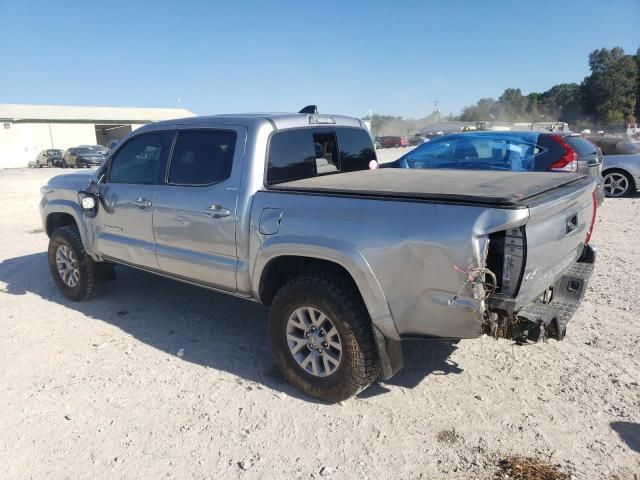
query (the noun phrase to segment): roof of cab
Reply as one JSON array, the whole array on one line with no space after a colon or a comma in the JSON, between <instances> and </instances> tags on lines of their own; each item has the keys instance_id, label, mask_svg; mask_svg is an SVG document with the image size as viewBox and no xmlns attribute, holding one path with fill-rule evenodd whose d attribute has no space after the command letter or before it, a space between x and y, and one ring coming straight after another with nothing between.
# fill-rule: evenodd
<instances>
[{"instance_id":1,"label":"roof of cab","mask_svg":"<svg viewBox=\"0 0 640 480\"><path fill-rule=\"evenodd\" d=\"M321 114L277 113L247 113L245 114L227 114L204 116L199 116L162 121L153 123L141 128L148 129L153 129L171 126L185 126L202 127L214 125L243 125L249 127L258 127L266 123L271 124L274 130L315 126L336 126L363 127L361 120L351 117L339 115ZM330 117L335 123L314 122L313 117L320 119Z\"/></svg>"}]
</instances>

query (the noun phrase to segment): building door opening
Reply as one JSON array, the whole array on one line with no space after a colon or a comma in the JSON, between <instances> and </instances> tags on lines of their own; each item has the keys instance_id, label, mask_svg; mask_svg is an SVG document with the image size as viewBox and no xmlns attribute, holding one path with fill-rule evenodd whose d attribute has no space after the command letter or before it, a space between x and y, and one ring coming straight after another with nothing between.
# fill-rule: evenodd
<instances>
[{"instance_id":1,"label":"building door opening","mask_svg":"<svg viewBox=\"0 0 640 480\"><path fill-rule=\"evenodd\" d=\"M131 125L95 125L96 137L96 143L103 146L107 146L111 141L117 141L124 137L132 131Z\"/></svg>"}]
</instances>

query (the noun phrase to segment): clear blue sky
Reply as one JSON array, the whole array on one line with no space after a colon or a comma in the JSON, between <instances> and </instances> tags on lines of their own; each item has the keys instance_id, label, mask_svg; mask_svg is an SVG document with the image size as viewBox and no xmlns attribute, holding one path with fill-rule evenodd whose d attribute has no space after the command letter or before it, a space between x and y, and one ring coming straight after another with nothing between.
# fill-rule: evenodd
<instances>
[{"instance_id":1,"label":"clear blue sky","mask_svg":"<svg viewBox=\"0 0 640 480\"><path fill-rule=\"evenodd\" d=\"M640 0L547 0L525 1L503 0L380 1L163 1L62 1L0 0L0 103L32 103L86 105L167 107L183 106L199 114L254 111L291 111L313 102L323 111L361 116L369 111L415 117L431 113L433 100L439 100L442 113L454 112L484 96L496 97L507 87L521 88L524 93L543 91L559 82L579 82L588 74L587 55L595 48L621 46L631 54L640 46Z\"/></svg>"}]
</instances>

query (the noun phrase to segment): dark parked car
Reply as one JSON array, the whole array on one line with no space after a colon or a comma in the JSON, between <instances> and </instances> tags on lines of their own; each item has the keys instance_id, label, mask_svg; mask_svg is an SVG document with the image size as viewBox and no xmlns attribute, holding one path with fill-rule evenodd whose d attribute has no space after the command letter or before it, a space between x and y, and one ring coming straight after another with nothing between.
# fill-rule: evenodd
<instances>
[{"instance_id":1,"label":"dark parked car","mask_svg":"<svg viewBox=\"0 0 640 480\"><path fill-rule=\"evenodd\" d=\"M415 134L413 135L408 137L408 142L409 146L418 146L427 141L426 137L423 136L419 134Z\"/></svg>"},{"instance_id":2,"label":"dark parked car","mask_svg":"<svg viewBox=\"0 0 640 480\"><path fill-rule=\"evenodd\" d=\"M74 168L89 167L98 166L102 164L106 157L106 156L94 148L86 147L75 147L73 148L69 148L65 153L63 159L64 166Z\"/></svg>"},{"instance_id":3,"label":"dark parked car","mask_svg":"<svg viewBox=\"0 0 640 480\"><path fill-rule=\"evenodd\" d=\"M565 132L503 132L487 131L446 135L432 140L417 147L394 162L384 166L388 168L454 169L485 170L536 171L546 171L578 173L601 178L602 168L602 154L594 144L577 134ZM604 197L601 181L597 195L600 203Z\"/></svg>"},{"instance_id":4,"label":"dark parked car","mask_svg":"<svg viewBox=\"0 0 640 480\"><path fill-rule=\"evenodd\" d=\"M640 141L635 140L635 141L628 138L602 137L589 137L588 140L597 145L605 156L610 155L631 155L640 153Z\"/></svg>"},{"instance_id":5,"label":"dark parked car","mask_svg":"<svg viewBox=\"0 0 640 480\"><path fill-rule=\"evenodd\" d=\"M109 149L107 147L100 145L79 145L79 146L75 148L89 148L94 150L101 154L106 155L109 153Z\"/></svg>"},{"instance_id":6,"label":"dark parked car","mask_svg":"<svg viewBox=\"0 0 640 480\"><path fill-rule=\"evenodd\" d=\"M34 166L39 168L46 166L50 167L57 166L62 166L63 151L58 149L47 149L40 152L36 158Z\"/></svg>"}]
</instances>

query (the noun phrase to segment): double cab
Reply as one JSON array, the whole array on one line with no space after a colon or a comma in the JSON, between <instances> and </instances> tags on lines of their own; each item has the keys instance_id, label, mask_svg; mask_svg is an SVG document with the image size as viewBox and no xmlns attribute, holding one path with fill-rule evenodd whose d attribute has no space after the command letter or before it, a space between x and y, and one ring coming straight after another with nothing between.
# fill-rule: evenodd
<instances>
[{"instance_id":1,"label":"double cab","mask_svg":"<svg viewBox=\"0 0 640 480\"><path fill-rule=\"evenodd\" d=\"M114 265L125 265L261 303L270 308L267 330L276 363L289 381L311 396L333 402L348 398L379 378L388 379L403 367L402 340L420 338L472 339L485 333L524 342L564 337L567 323L583 296L593 268L596 251L589 244L596 213L595 180L585 175L531 172L377 169L376 154L370 135L359 119L335 115L293 113L206 116L148 124L123 139L97 171L56 176L43 186L40 207L44 229L49 238L48 262L53 279L62 294L75 301L89 300L105 281L115 278Z\"/></svg>"}]
</instances>

